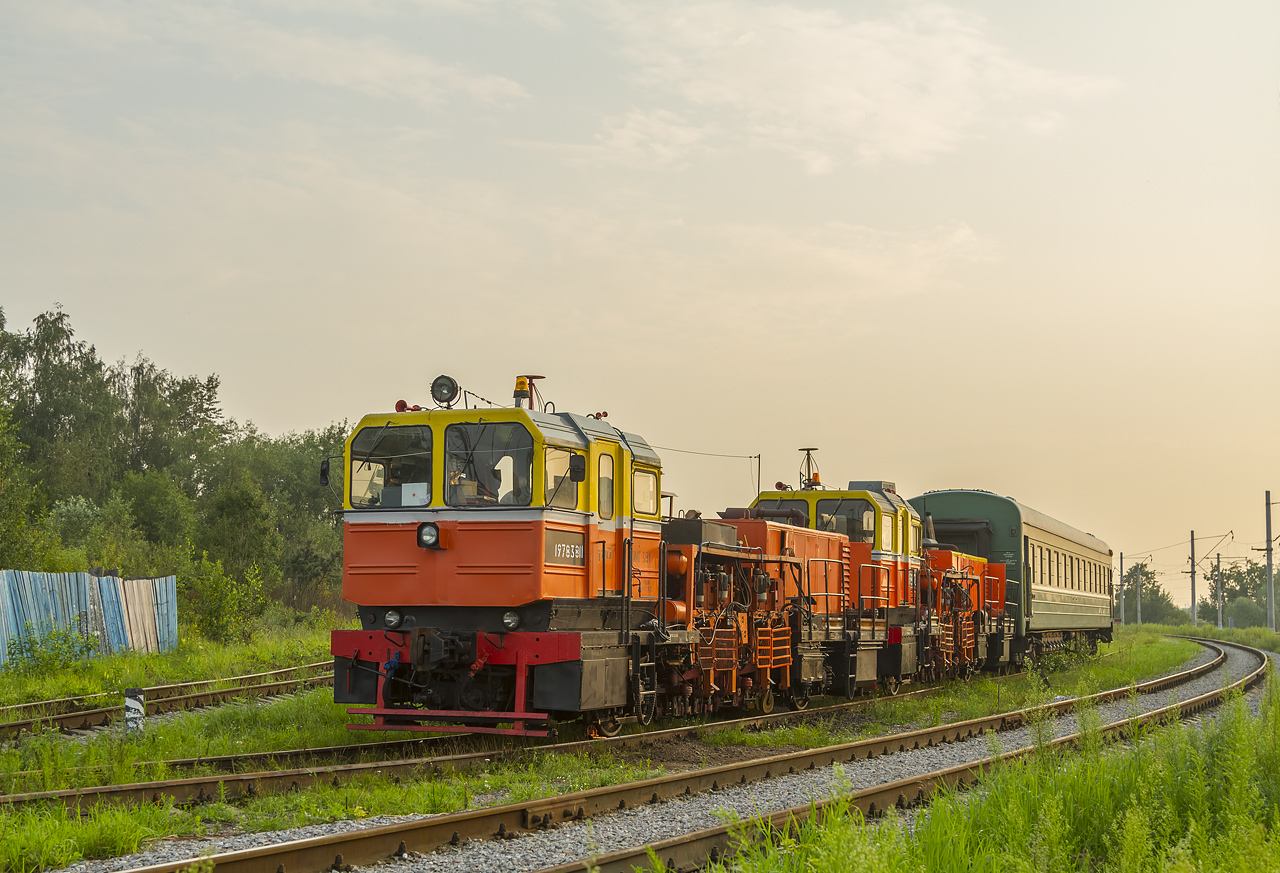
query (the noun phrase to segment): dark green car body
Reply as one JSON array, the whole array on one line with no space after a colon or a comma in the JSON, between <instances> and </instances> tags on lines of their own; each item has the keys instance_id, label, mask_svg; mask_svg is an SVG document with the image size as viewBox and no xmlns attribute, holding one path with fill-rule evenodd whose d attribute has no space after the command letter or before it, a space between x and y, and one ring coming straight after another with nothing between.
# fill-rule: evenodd
<instances>
[{"instance_id":1,"label":"dark green car body","mask_svg":"<svg viewBox=\"0 0 1280 873\"><path fill-rule=\"evenodd\" d=\"M925 493L908 501L923 517L931 517L938 542L955 546L958 551L1006 564L1006 611L1014 618L1016 638L1070 639L1082 636L1110 639L1112 623L1112 552L1104 541L1008 498L990 492L973 490L950 490Z\"/></svg>"}]
</instances>

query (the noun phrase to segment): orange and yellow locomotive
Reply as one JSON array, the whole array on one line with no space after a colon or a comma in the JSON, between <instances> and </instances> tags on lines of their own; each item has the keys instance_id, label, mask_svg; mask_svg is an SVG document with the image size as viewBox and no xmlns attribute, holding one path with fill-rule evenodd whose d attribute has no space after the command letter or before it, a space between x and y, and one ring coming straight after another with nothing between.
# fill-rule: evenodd
<instances>
[{"instance_id":1,"label":"orange and yellow locomotive","mask_svg":"<svg viewBox=\"0 0 1280 873\"><path fill-rule=\"evenodd\" d=\"M719 520L662 517L661 459L641 437L613 428L602 415L560 414L538 400L529 376L518 379L514 408L459 409L457 383L443 376L432 385L433 410L398 404L396 412L364 416L347 441L344 457L344 598L357 606L361 628L334 632L335 699L371 720L349 726L356 729L486 732L546 736L558 721L582 719L595 734L610 735L626 722L713 712L725 707L770 711L778 700L802 708L816 694L850 695L923 677L945 677L1007 662L1004 565L931 546L918 514L884 482L851 483L848 490L767 491L749 508L724 511Z\"/></svg>"}]
</instances>

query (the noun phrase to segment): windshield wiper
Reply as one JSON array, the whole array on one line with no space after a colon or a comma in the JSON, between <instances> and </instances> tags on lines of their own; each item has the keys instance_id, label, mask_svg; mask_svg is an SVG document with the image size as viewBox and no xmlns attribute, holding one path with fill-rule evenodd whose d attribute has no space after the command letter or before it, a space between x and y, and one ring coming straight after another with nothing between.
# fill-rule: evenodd
<instances>
[{"instance_id":1,"label":"windshield wiper","mask_svg":"<svg viewBox=\"0 0 1280 873\"><path fill-rule=\"evenodd\" d=\"M387 429L391 424L390 419L378 433L373 445L365 452L362 466L358 469L361 471L367 467L370 459L383 438Z\"/></svg>"},{"instance_id":2,"label":"windshield wiper","mask_svg":"<svg viewBox=\"0 0 1280 873\"><path fill-rule=\"evenodd\" d=\"M845 498L842 496L837 502L837 503L828 517L827 525L824 529L831 532L835 532L835 524L834 520Z\"/></svg>"}]
</instances>

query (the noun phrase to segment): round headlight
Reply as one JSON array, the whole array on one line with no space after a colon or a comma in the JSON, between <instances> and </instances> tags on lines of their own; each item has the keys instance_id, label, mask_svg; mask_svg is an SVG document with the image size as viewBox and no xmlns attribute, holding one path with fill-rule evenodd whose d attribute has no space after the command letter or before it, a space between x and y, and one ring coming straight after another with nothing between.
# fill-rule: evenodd
<instances>
[{"instance_id":1,"label":"round headlight","mask_svg":"<svg viewBox=\"0 0 1280 873\"><path fill-rule=\"evenodd\" d=\"M504 626L509 630L515 630L519 625L520 621L520 617L515 611L509 611L503 614L502 619Z\"/></svg>"},{"instance_id":2,"label":"round headlight","mask_svg":"<svg viewBox=\"0 0 1280 873\"><path fill-rule=\"evenodd\" d=\"M451 406L456 400L460 390L457 381L446 375L441 375L434 380L431 386L432 399L441 406Z\"/></svg>"},{"instance_id":3,"label":"round headlight","mask_svg":"<svg viewBox=\"0 0 1280 873\"><path fill-rule=\"evenodd\" d=\"M429 523L423 523L418 530L418 540L421 547L433 547L439 542L439 531L436 525Z\"/></svg>"},{"instance_id":4,"label":"round headlight","mask_svg":"<svg viewBox=\"0 0 1280 873\"><path fill-rule=\"evenodd\" d=\"M399 611L393 609L387 611L384 616L384 622L387 627L391 628L395 628L399 626L402 620L402 617Z\"/></svg>"}]
</instances>

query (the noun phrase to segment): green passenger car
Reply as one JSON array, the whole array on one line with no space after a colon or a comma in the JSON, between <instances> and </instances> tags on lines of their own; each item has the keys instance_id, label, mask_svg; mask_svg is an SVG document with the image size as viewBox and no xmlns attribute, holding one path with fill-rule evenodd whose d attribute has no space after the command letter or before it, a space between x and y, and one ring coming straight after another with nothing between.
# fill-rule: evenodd
<instances>
[{"instance_id":1,"label":"green passenger car","mask_svg":"<svg viewBox=\"0 0 1280 873\"><path fill-rule=\"evenodd\" d=\"M1014 619L1019 650L1033 653L1079 642L1093 648L1099 640L1110 640L1112 624L1112 551L1104 541L1008 498L977 489L927 492L908 501L924 518L931 519L938 542L954 545L960 551L1007 565L1007 610Z\"/></svg>"}]
</instances>

